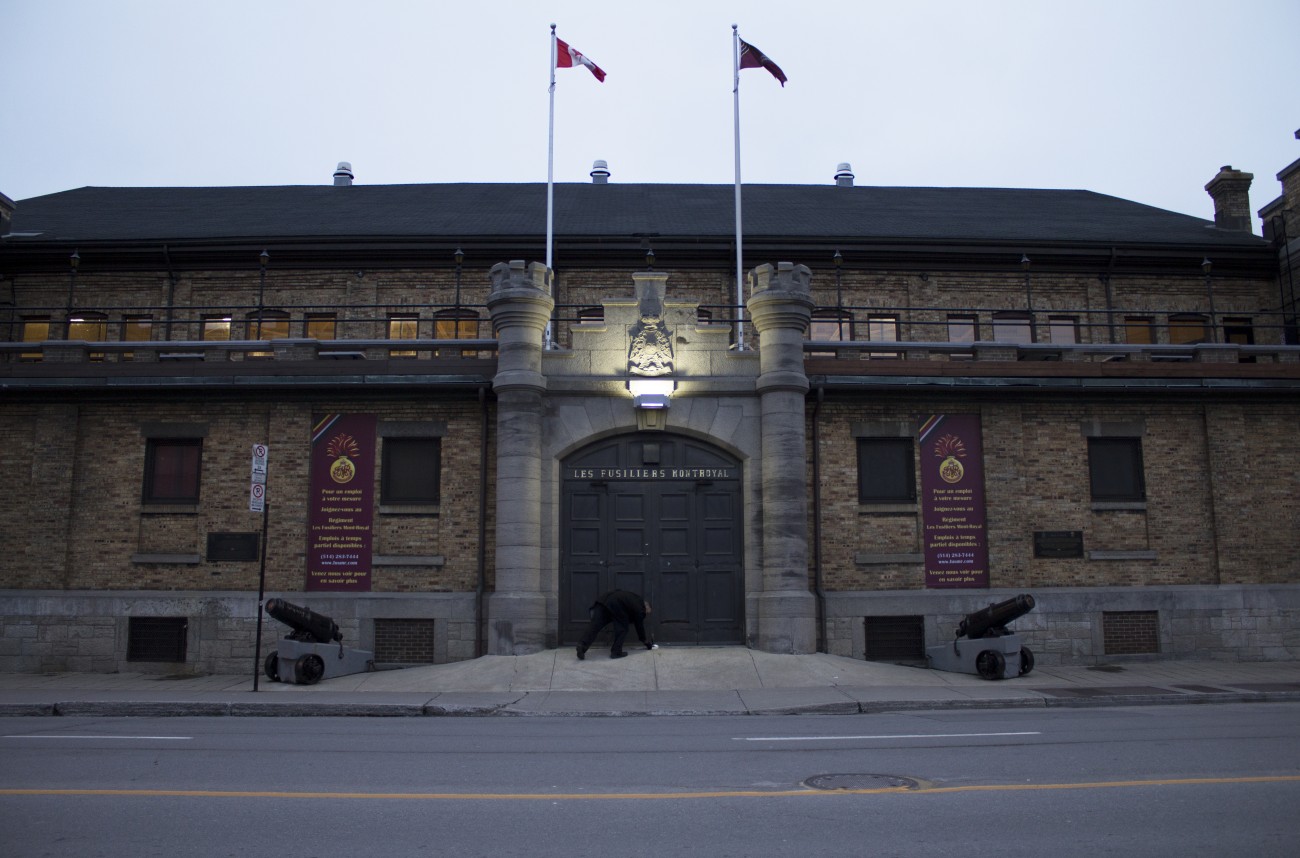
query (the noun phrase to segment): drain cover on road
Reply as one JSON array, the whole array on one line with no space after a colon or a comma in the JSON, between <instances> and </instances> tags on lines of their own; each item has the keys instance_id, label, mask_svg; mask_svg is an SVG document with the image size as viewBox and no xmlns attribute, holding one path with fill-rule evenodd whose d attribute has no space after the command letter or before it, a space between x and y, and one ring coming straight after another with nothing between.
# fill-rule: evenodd
<instances>
[{"instance_id":1,"label":"drain cover on road","mask_svg":"<svg viewBox=\"0 0 1300 858\"><path fill-rule=\"evenodd\" d=\"M921 785L918 780L906 777L883 774L823 774L806 779L803 784L813 789L828 790L896 789L919 789Z\"/></svg>"}]
</instances>

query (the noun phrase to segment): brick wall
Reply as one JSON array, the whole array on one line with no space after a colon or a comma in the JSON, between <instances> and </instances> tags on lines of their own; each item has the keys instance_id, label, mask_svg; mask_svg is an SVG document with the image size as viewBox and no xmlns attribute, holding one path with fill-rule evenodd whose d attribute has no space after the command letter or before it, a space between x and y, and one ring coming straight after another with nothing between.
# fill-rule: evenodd
<instances>
[{"instance_id":1,"label":"brick wall","mask_svg":"<svg viewBox=\"0 0 1300 858\"><path fill-rule=\"evenodd\" d=\"M248 511L250 447L253 443L270 440L267 588L290 591L304 587L310 429L315 415L343 410L377 414L383 420L440 422L448 427L442 442L442 501L436 511L415 515L375 514L375 553L444 557L443 565L376 567L371 584L375 591L464 591L474 589L477 573L479 458L482 412L476 399L429 396L396 405L379 400L310 399L274 402L209 397L6 408L0 432L8 472L15 476L15 491L4 494L0 532L8 552L0 568L0 588L244 590L257 588L258 562L208 562L204 557L208 532L260 532L262 516ZM141 427L144 422L204 425L200 504L195 507L154 507L140 502L146 443ZM140 555L189 555L199 562L160 562ZM376 497L380 475L375 467Z\"/></svg>"},{"instance_id":2,"label":"brick wall","mask_svg":"<svg viewBox=\"0 0 1300 858\"><path fill-rule=\"evenodd\" d=\"M1288 449L1300 411L1294 400L1242 405L1236 402L1100 401L1037 399L1014 403L911 397L828 397L820 410L820 501L823 579L831 590L891 590L923 587L921 562L877 562L879 556L921 554L920 504L883 507L857 503L856 421L912 421L936 413L979 413L983 432L990 581L992 587L1185 585L1300 582L1300 537L1291 508L1295 482ZM1090 497L1087 441L1079 429L1085 421L1139 422L1145 425L1142 447L1147 499L1142 509L1094 509ZM1085 556L1080 559L1034 558L1033 533L1046 530L1077 530L1083 533Z\"/></svg>"}]
</instances>

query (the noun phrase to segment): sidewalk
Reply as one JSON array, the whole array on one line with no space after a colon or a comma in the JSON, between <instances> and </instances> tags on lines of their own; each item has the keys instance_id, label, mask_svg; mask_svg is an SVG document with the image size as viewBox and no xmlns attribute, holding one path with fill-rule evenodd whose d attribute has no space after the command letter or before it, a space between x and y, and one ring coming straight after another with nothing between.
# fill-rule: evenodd
<instances>
[{"instance_id":1,"label":"sidewalk","mask_svg":"<svg viewBox=\"0 0 1300 858\"><path fill-rule=\"evenodd\" d=\"M149 674L0 674L0 715L123 716L218 715L263 716L569 716L845 714L958 707L967 708L1119 706L1254 701L1300 701L1300 661L1234 663L1198 661L1119 662L1091 667L1037 667L1027 676L991 682L974 676L818 654L779 655L737 647L631 650L627 659L611 660L595 650L580 662L569 648L521 656L490 656L458 663L349 675L307 686L276 683L262 677L254 694L251 667L247 676L161 677Z\"/></svg>"}]
</instances>

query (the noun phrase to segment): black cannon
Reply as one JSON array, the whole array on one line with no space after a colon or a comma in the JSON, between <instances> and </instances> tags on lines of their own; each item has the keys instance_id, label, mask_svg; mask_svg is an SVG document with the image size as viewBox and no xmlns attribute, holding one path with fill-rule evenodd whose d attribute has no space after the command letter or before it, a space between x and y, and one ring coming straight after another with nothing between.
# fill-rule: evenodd
<instances>
[{"instance_id":1,"label":"black cannon","mask_svg":"<svg viewBox=\"0 0 1300 858\"><path fill-rule=\"evenodd\" d=\"M293 629L265 659L264 672L271 680L311 685L323 678L331 678L374 669L373 652L345 648L341 631L333 619L306 608L278 598L271 598L265 604L266 614ZM337 641L337 651L333 645Z\"/></svg>"},{"instance_id":2,"label":"black cannon","mask_svg":"<svg viewBox=\"0 0 1300 858\"><path fill-rule=\"evenodd\" d=\"M342 640L342 635L336 623L330 618L304 607L273 597L266 602L265 610L272 618L289 626L294 630L286 639L302 642L329 643Z\"/></svg>"},{"instance_id":3,"label":"black cannon","mask_svg":"<svg viewBox=\"0 0 1300 858\"><path fill-rule=\"evenodd\" d=\"M1005 628L1008 624L1030 612L1036 606L1032 595L1023 594L969 614L960 622L956 630L956 636L969 638L998 637L1012 634Z\"/></svg>"},{"instance_id":4,"label":"black cannon","mask_svg":"<svg viewBox=\"0 0 1300 858\"><path fill-rule=\"evenodd\" d=\"M955 640L951 643L927 648L927 660L932 668L956 672L973 673L989 680L1028 674L1033 669L1034 657L1029 648L1022 645L1018 635L1008 629L1007 625L1034 609L1035 601L1031 595L1023 594L965 615L957 627Z\"/></svg>"}]
</instances>

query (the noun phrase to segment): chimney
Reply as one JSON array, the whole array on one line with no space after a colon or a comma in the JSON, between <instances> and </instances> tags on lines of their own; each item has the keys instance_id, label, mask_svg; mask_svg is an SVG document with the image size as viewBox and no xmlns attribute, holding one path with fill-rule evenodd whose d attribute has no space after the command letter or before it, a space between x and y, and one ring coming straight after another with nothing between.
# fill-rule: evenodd
<instances>
[{"instance_id":1,"label":"chimney","mask_svg":"<svg viewBox=\"0 0 1300 858\"><path fill-rule=\"evenodd\" d=\"M850 163L846 162L842 162L837 165L836 172L834 178L836 186L841 187L853 187L854 183L854 174Z\"/></svg>"},{"instance_id":2,"label":"chimney","mask_svg":"<svg viewBox=\"0 0 1300 858\"><path fill-rule=\"evenodd\" d=\"M1215 227L1226 230L1250 232L1252 227L1249 197L1249 189L1254 175L1236 170L1229 165L1224 165L1213 179L1204 187L1215 203Z\"/></svg>"},{"instance_id":3,"label":"chimney","mask_svg":"<svg viewBox=\"0 0 1300 858\"><path fill-rule=\"evenodd\" d=\"M610 173L606 160L595 160L593 164L593 168L590 174L592 178L593 184L607 184L609 179Z\"/></svg>"},{"instance_id":4,"label":"chimney","mask_svg":"<svg viewBox=\"0 0 1300 858\"><path fill-rule=\"evenodd\" d=\"M334 183L335 187L350 186L353 184L354 175L352 171L352 166L350 162L343 161L338 163L336 170L333 175Z\"/></svg>"}]
</instances>

